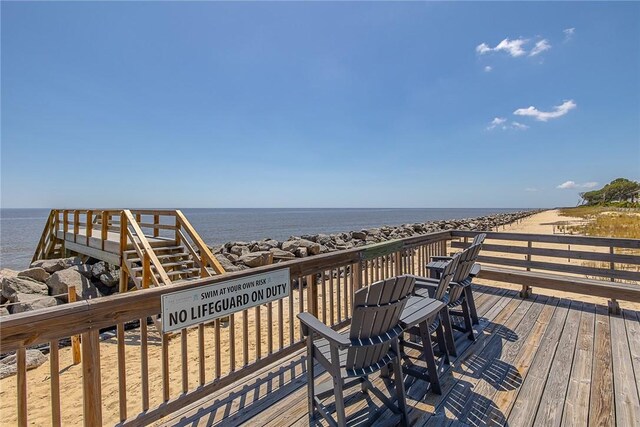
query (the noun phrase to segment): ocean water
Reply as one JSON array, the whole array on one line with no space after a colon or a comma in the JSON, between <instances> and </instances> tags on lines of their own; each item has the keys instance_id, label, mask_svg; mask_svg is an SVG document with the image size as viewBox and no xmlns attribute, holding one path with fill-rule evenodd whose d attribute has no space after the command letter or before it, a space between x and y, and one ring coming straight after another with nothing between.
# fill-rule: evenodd
<instances>
[{"instance_id":1,"label":"ocean water","mask_svg":"<svg viewBox=\"0 0 640 427\"><path fill-rule=\"evenodd\" d=\"M269 237L280 240L284 240L293 235L342 232L390 225L390 226L447 219L461 219L522 210L523 209L462 208L386 209L278 209L188 209L181 209L206 243L211 245L220 244L230 241L250 241ZM27 268L40 237L50 209L0 209L0 267L19 269Z\"/></svg>"}]
</instances>

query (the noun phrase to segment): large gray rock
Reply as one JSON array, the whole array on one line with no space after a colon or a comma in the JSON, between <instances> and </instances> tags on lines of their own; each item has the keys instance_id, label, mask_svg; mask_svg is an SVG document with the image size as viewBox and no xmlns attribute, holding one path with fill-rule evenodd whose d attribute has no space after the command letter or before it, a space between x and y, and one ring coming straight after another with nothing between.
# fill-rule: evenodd
<instances>
[{"instance_id":1,"label":"large gray rock","mask_svg":"<svg viewBox=\"0 0 640 427\"><path fill-rule=\"evenodd\" d=\"M68 257L70 258L65 258L45 260L39 260L31 263L30 267L41 267L47 272L51 274L83 263L79 257Z\"/></svg>"},{"instance_id":2,"label":"large gray rock","mask_svg":"<svg viewBox=\"0 0 640 427\"><path fill-rule=\"evenodd\" d=\"M17 358L15 353L0 360L0 379L1 379L17 374ZM47 361L47 357L40 351L36 349L26 349L26 366L27 370L33 369L39 367Z\"/></svg>"},{"instance_id":3,"label":"large gray rock","mask_svg":"<svg viewBox=\"0 0 640 427\"><path fill-rule=\"evenodd\" d=\"M13 304L11 309L13 314L29 311L50 307L58 306L58 301L56 298L46 295L28 294L18 293L13 296L12 300Z\"/></svg>"},{"instance_id":4,"label":"large gray rock","mask_svg":"<svg viewBox=\"0 0 640 427\"><path fill-rule=\"evenodd\" d=\"M315 242L309 240L303 239L291 239L282 243L282 250L295 253L297 249L301 248L305 248L307 253L310 255L314 255L319 254L321 249L321 245Z\"/></svg>"},{"instance_id":5,"label":"large gray rock","mask_svg":"<svg viewBox=\"0 0 640 427\"><path fill-rule=\"evenodd\" d=\"M277 248L272 248L269 250L273 255L273 259L276 260L291 260L296 258L295 254L291 252L287 251Z\"/></svg>"},{"instance_id":6,"label":"large gray rock","mask_svg":"<svg viewBox=\"0 0 640 427\"><path fill-rule=\"evenodd\" d=\"M244 255L239 258L239 262L243 263L249 267L257 267L268 264L269 256L270 252L264 251L260 251L256 252L252 252Z\"/></svg>"},{"instance_id":7,"label":"large gray rock","mask_svg":"<svg viewBox=\"0 0 640 427\"><path fill-rule=\"evenodd\" d=\"M300 239L291 239L282 243L282 247L281 245L282 250L290 252L294 252L300 245Z\"/></svg>"},{"instance_id":8,"label":"large gray rock","mask_svg":"<svg viewBox=\"0 0 640 427\"><path fill-rule=\"evenodd\" d=\"M13 302L13 298L17 293L43 295L48 295L48 290L47 285L29 278L13 277L5 277L2 281L1 288L2 286L1 293L3 297Z\"/></svg>"},{"instance_id":9,"label":"large gray rock","mask_svg":"<svg viewBox=\"0 0 640 427\"><path fill-rule=\"evenodd\" d=\"M249 253L250 251L249 247L247 246L233 245L229 250L230 253L240 257Z\"/></svg>"},{"instance_id":10,"label":"large gray rock","mask_svg":"<svg viewBox=\"0 0 640 427\"><path fill-rule=\"evenodd\" d=\"M1 269L0 270L0 288L4 278L15 277L17 277L18 271L12 270L7 268L3 268ZM0 294L0 304L3 304L8 301L8 299L2 295L1 291Z\"/></svg>"},{"instance_id":11,"label":"large gray rock","mask_svg":"<svg viewBox=\"0 0 640 427\"><path fill-rule=\"evenodd\" d=\"M91 266L91 269L90 267L92 277L97 278L98 278L103 274L109 272L109 268L106 262L102 261L99 261Z\"/></svg>"},{"instance_id":12,"label":"large gray rock","mask_svg":"<svg viewBox=\"0 0 640 427\"><path fill-rule=\"evenodd\" d=\"M226 272L231 272L240 271L241 269L233 264L225 255L219 254L213 254L220 263ZM235 258L235 255L231 255L234 256Z\"/></svg>"},{"instance_id":13,"label":"large gray rock","mask_svg":"<svg viewBox=\"0 0 640 427\"><path fill-rule=\"evenodd\" d=\"M102 295L91 281L77 269L73 268L67 269L55 272L47 281L47 285L51 291L51 295L59 296L63 300L67 301L68 287L74 285L78 299L88 299L97 297Z\"/></svg>"},{"instance_id":14,"label":"large gray rock","mask_svg":"<svg viewBox=\"0 0 640 427\"><path fill-rule=\"evenodd\" d=\"M17 276L20 277L24 277L32 279L40 282L45 283L50 276L50 274L46 272L43 268L39 267L34 267L23 271L19 272Z\"/></svg>"},{"instance_id":15,"label":"large gray rock","mask_svg":"<svg viewBox=\"0 0 640 427\"><path fill-rule=\"evenodd\" d=\"M367 236L367 234L365 230L361 230L363 231L355 231L351 233L352 238L355 239L361 240L365 240Z\"/></svg>"},{"instance_id":16,"label":"large gray rock","mask_svg":"<svg viewBox=\"0 0 640 427\"><path fill-rule=\"evenodd\" d=\"M105 273L100 275L98 279L101 283L110 288L112 288L119 284L120 278L120 274L119 270L110 270Z\"/></svg>"}]
</instances>

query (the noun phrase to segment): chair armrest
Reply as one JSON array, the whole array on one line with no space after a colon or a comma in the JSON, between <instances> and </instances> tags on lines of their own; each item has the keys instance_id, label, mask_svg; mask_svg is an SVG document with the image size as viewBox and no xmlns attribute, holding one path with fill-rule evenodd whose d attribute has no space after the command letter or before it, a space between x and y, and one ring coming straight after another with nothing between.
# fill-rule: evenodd
<instances>
[{"instance_id":1,"label":"chair armrest","mask_svg":"<svg viewBox=\"0 0 640 427\"><path fill-rule=\"evenodd\" d=\"M481 269L481 265L475 262L471 269L470 274L469 274L472 278L477 276L480 273Z\"/></svg>"},{"instance_id":2,"label":"chair armrest","mask_svg":"<svg viewBox=\"0 0 640 427\"><path fill-rule=\"evenodd\" d=\"M430 259L430 261L448 261L454 258L450 256L432 256Z\"/></svg>"},{"instance_id":3,"label":"chair armrest","mask_svg":"<svg viewBox=\"0 0 640 427\"><path fill-rule=\"evenodd\" d=\"M323 323L310 313L304 312L297 315L303 326L303 332L305 336L309 336L311 332L315 333L320 336L328 340L331 344L335 345L340 349L344 349L351 346L351 342L349 338L335 331Z\"/></svg>"}]
</instances>

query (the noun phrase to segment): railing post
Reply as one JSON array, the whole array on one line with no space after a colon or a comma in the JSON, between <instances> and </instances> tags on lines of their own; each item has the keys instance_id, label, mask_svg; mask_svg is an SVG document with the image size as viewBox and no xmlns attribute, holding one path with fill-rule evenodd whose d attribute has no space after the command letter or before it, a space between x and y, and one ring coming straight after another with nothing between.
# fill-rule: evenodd
<instances>
[{"instance_id":1,"label":"railing post","mask_svg":"<svg viewBox=\"0 0 640 427\"><path fill-rule=\"evenodd\" d=\"M318 289L315 274L311 274L306 277L308 293L307 297L308 299L308 306L309 312L318 318Z\"/></svg>"},{"instance_id":2,"label":"railing post","mask_svg":"<svg viewBox=\"0 0 640 427\"><path fill-rule=\"evenodd\" d=\"M353 290L354 292L362 287L362 264L360 260L358 263L352 264L353 286Z\"/></svg>"},{"instance_id":3,"label":"railing post","mask_svg":"<svg viewBox=\"0 0 640 427\"><path fill-rule=\"evenodd\" d=\"M102 211L101 214L102 223L101 226L101 248L104 252L105 246L105 241L107 240L108 236L108 224L109 220L107 211Z\"/></svg>"},{"instance_id":4,"label":"railing post","mask_svg":"<svg viewBox=\"0 0 640 427\"><path fill-rule=\"evenodd\" d=\"M160 223L160 216L157 214L155 214L154 217L154 225L159 225ZM154 226L153 232L153 236L155 237L159 237L159 228L155 227Z\"/></svg>"},{"instance_id":5,"label":"railing post","mask_svg":"<svg viewBox=\"0 0 640 427\"><path fill-rule=\"evenodd\" d=\"M522 289L520 292L520 296L523 298L529 298L532 294L532 289L530 286L526 285L522 285ZM530 239L528 242L528 251L526 256L526 260L528 264L527 268L526 266L526 271L530 271L531 269L529 265L529 264L531 260L531 253L530 253L532 246L532 242Z\"/></svg>"},{"instance_id":6,"label":"railing post","mask_svg":"<svg viewBox=\"0 0 640 427\"><path fill-rule=\"evenodd\" d=\"M79 233L79 222L80 214L78 210L74 210L73 214L74 218L73 220L74 222L74 242L78 243L77 242L77 237Z\"/></svg>"},{"instance_id":7,"label":"railing post","mask_svg":"<svg viewBox=\"0 0 640 427\"><path fill-rule=\"evenodd\" d=\"M175 219L175 237L176 245L180 245L181 243L180 233L181 225L178 217L176 214Z\"/></svg>"},{"instance_id":8,"label":"railing post","mask_svg":"<svg viewBox=\"0 0 640 427\"><path fill-rule=\"evenodd\" d=\"M72 349L72 354L73 364L76 365L81 362L80 343L80 336L76 335L71 337ZM76 302L77 298L76 289L75 285L68 285L68 302L71 303Z\"/></svg>"},{"instance_id":9,"label":"railing post","mask_svg":"<svg viewBox=\"0 0 640 427\"><path fill-rule=\"evenodd\" d=\"M18 426L23 427L27 427L27 391L26 368L26 349L22 346L16 351L17 365L16 364L17 372L17 412Z\"/></svg>"},{"instance_id":10,"label":"railing post","mask_svg":"<svg viewBox=\"0 0 640 427\"><path fill-rule=\"evenodd\" d=\"M144 289L149 288L151 281L151 275L150 258L149 254L145 251L143 258L143 269L142 286Z\"/></svg>"},{"instance_id":11,"label":"railing post","mask_svg":"<svg viewBox=\"0 0 640 427\"><path fill-rule=\"evenodd\" d=\"M92 330L82 334L82 349L83 391L83 402L84 426L98 426L102 425L102 409L101 388L99 330Z\"/></svg>"},{"instance_id":12,"label":"railing post","mask_svg":"<svg viewBox=\"0 0 640 427\"><path fill-rule=\"evenodd\" d=\"M394 254L395 262L395 275L398 276L402 275L403 270L402 265L402 250L400 250Z\"/></svg>"},{"instance_id":13,"label":"railing post","mask_svg":"<svg viewBox=\"0 0 640 427\"><path fill-rule=\"evenodd\" d=\"M63 240L62 247L62 257L66 257L66 239L68 231L68 210L63 210L63 237L62 242Z\"/></svg>"},{"instance_id":14,"label":"railing post","mask_svg":"<svg viewBox=\"0 0 640 427\"><path fill-rule=\"evenodd\" d=\"M126 214L123 210L120 214L120 267L119 288L119 292L122 293L126 292L128 288L128 276L126 266L126 261L124 252L126 251L128 244L127 237L128 239L128 226Z\"/></svg>"},{"instance_id":15,"label":"railing post","mask_svg":"<svg viewBox=\"0 0 640 427\"><path fill-rule=\"evenodd\" d=\"M93 213L91 210L88 210L86 214L86 236L87 234L86 242L86 246L90 246L90 238L92 237L93 225L92 221Z\"/></svg>"}]
</instances>

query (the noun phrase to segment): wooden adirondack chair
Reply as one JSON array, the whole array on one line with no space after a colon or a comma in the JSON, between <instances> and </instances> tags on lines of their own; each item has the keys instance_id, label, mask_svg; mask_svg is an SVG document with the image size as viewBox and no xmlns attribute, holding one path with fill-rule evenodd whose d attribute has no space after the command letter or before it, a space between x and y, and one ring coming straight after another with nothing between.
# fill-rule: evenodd
<instances>
[{"instance_id":1,"label":"wooden adirondack chair","mask_svg":"<svg viewBox=\"0 0 640 427\"><path fill-rule=\"evenodd\" d=\"M459 257L459 261L454 273L451 281L447 298L447 304L450 316L461 317L464 323L464 327L460 326L456 324L452 324L452 328L464 332L468 334L469 339L475 340L473 329L472 311L469 303L470 299L468 296L471 291L471 273L481 248L481 244L475 244L455 255L455 257ZM417 278L417 286L435 287L438 282L436 280L427 278ZM458 308L462 310L455 310Z\"/></svg>"},{"instance_id":2,"label":"wooden adirondack chair","mask_svg":"<svg viewBox=\"0 0 640 427\"><path fill-rule=\"evenodd\" d=\"M480 264L476 263L474 258L474 262L472 265L467 278L462 283L464 287L463 291L472 321L472 324L478 325L479 321L471 285L472 285L472 281L479 273L481 269ZM478 256L486 236L485 232L475 235L470 247L472 246L479 245ZM430 259L433 261L450 259L452 257L435 256Z\"/></svg>"},{"instance_id":3,"label":"wooden adirondack chair","mask_svg":"<svg viewBox=\"0 0 640 427\"><path fill-rule=\"evenodd\" d=\"M360 384L363 392L371 391L394 412L401 414L401 423L408 426L408 421L398 339L403 330L399 325L399 317L414 288L415 278L408 276L400 276L375 283L354 293L354 308L350 330L344 334L339 333L330 328L309 313L299 314L307 344L307 365L309 416L310 423L314 422L316 409L333 426L346 426L346 418L344 400L344 390L356 384ZM395 405L386 395L372 386L367 376L389 365L392 365L397 401ZM314 360L318 361L333 377L333 383L329 385L330 390L316 390L314 383ZM335 397L337 423L322 401L333 393Z\"/></svg>"},{"instance_id":4,"label":"wooden adirondack chair","mask_svg":"<svg viewBox=\"0 0 640 427\"><path fill-rule=\"evenodd\" d=\"M448 262L435 286L420 284L416 281L415 295L432 298L444 302L439 312L433 313L417 325L408 318L403 315L401 321L406 330L411 336L420 338L420 345L403 338L400 342L401 350L404 351L404 347L414 348L420 351L427 365L428 374L424 375L418 371L408 367L408 373L429 382L433 391L438 394L442 394L439 378L439 372L445 364L449 364L449 354L452 348L455 353L455 344L453 340L452 329L447 306L447 292L459 262L460 255L458 253ZM436 341L441 363L436 363L436 353L433 349ZM436 338L435 343L431 337L435 334Z\"/></svg>"}]
</instances>

